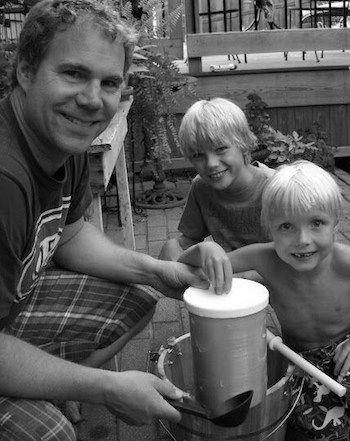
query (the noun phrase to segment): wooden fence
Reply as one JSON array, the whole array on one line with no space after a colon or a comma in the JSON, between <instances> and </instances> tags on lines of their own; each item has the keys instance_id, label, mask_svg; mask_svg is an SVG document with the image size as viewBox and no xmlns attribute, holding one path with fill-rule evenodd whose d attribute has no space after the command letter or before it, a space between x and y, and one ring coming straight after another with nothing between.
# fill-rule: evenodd
<instances>
[{"instance_id":1,"label":"wooden fence","mask_svg":"<svg viewBox=\"0 0 350 441\"><path fill-rule=\"evenodd\" d=\"M298 29L276 30L269 30L246 32L235 31L231 32L192 34L187 34L187 49L189 72L193 76L202 72L202 57L230 54L251 54L285 52L335 50L343 50L350 49L350 28L343 28L341 29Z\"/></svg>"}]
</instances>

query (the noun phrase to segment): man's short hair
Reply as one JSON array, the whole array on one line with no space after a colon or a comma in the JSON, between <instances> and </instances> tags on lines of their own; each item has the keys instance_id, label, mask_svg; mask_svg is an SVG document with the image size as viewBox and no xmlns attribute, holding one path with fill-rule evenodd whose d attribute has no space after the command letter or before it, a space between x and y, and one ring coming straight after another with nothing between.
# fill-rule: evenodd
<instances>
[{"instance_id":1,"label":"man's short hair","mask_svg":"<svg viewBox=\"0 0 350 441\"><path fill-rule=\"evenodd\" d=\"M23 60L27 62L32 74L36 73L48 50L50 44L57 33L65 31L75 24L78 19L81 19L92 22L101 32L105 36L113 41L118 41L124 46L125 56L124 74L126 74L131 65L134 45L137 39L135 31L130 27L120 18L119 14L108 0L42 0L34 5L26 17L20 36L17 48L17 53L12 72L12 88L18 84L16 73L18 63Z\"/></svg>"},{"instance_id":2,"label":"man's short hair","mask_svg":"<svg viewBox=\"0 0 350 441\"><path fill-rule=\"evenodd\" d=\"M244 112L238 106L228 99L220 98L215 98L208 100L200 100L193 104L186 112L182 120L179 131L179 138L181 149L184 155L190 158L192 154L221 146L231 146L240 149L246 164L250 163L251 153L255 148L257 141L255 136L250 129Z\"/></svg>"},{"instance_id":3,"label":"man's short hair","mask_svg":"<svg viewBox=\"0 0 350 441\"><path fill-rule=\"evenodd\" d=\"M280 166L267 184L263 192L262 201L261 222L263 226L268 232L273 219L282 215L290 216L307 213L311 210L319 210L327 213L333 217L337 225L339 221L342 213L342 199L341 192L337 184L330 174L322 168L311 162L303 160L299 160L289 164Z\"/></svg>"}]
</instances>

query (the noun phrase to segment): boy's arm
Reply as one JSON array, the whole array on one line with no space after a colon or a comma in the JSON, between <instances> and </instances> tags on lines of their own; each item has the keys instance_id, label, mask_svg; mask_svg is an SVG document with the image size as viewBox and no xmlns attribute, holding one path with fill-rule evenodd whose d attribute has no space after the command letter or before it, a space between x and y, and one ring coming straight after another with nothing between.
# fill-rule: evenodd
<instances>
[{"instance_id":1,"label":"boy's arm","mask_svg":"<svg viewBox=\"0 0 350 441\"><path fill-rule=\"evenodd\" d=\"M159 259L166 260L177 261L180 256L185 250L194 245L200 242L200 240L192 239L182 234L182 235L177 238L172 238L165 242L163 246L159 255Z\"/></svg>"}]
</instances>

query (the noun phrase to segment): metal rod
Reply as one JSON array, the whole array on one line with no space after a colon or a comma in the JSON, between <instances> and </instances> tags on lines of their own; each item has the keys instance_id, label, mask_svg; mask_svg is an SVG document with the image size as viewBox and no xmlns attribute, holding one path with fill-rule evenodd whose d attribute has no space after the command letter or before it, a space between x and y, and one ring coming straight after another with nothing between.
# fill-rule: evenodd
<instances>
[{"instance_id":1,"label":"metal rod","mask_svg":"<svg viewBox=\"0 0 350 441\"><path fill-rule=\"evenodd\" d=\"M276 336L267 329L267 342L271 350L276 350L279 352L307 373L318 380L328 388L340 397L344 396L347 390L346 388L306 360L283 343L281 337Z\"/></svg>"}]
</instances>

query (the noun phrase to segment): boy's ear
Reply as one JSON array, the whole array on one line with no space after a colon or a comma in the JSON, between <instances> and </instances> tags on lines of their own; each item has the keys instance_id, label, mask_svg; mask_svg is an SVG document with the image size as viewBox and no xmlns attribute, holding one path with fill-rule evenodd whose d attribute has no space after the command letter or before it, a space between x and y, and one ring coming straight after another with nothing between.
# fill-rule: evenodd
<instances>
[{"instance_id":1,"label":"boy's ear","mask_svg":"<svg viewBox=\"0 0 350 441\"><path fill-rule=\"evenodd\" d=\"M27 61L23 60L19 61L18 62L16 72L17 80L19 84L25 92L28 88L31 85L33 77L33 73Z\"/></svg>"}]
</instances>

